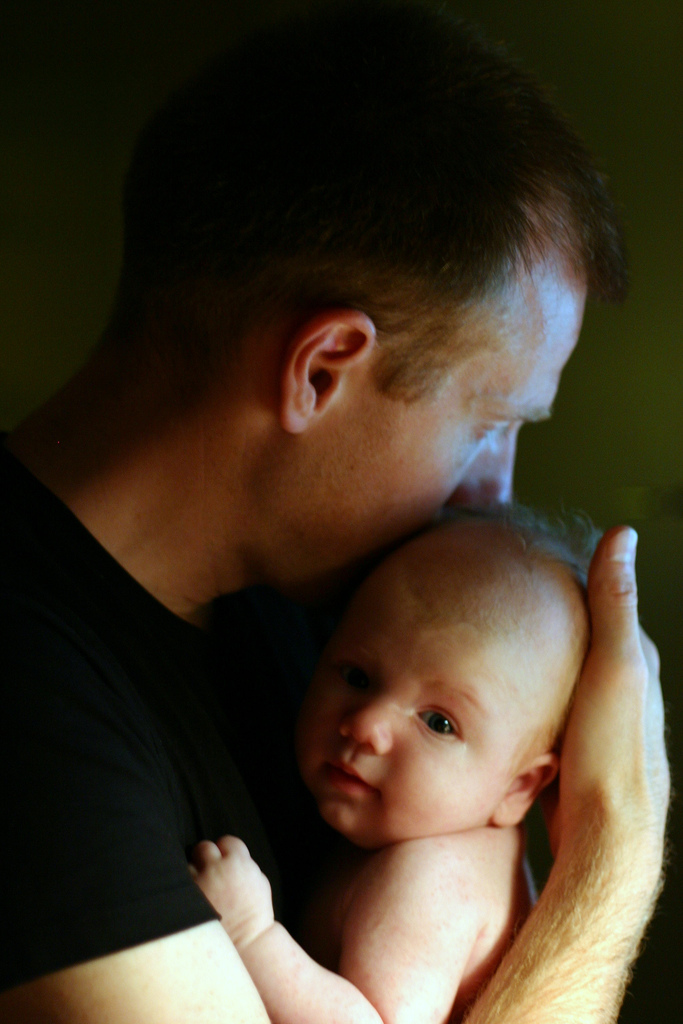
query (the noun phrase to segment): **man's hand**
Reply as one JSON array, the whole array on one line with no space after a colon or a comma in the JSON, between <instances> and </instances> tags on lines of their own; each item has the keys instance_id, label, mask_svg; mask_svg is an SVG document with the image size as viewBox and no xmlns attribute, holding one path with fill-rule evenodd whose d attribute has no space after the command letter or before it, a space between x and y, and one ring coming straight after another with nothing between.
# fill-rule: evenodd
<instances>
[{"instance_id":1,"label":"man's hand","mask_svg":"<svg viewBox=\"0 0 683 1024\"><path fill-rule=\"evenodd\" d=\"M566 732L560 771L559 802L549 825L556 859L541 896L495 975L467 1016L468 1024L574 1024L604 1024L617 1018L632 964L653 909L660 886L669 793L669 772L664 741L664 719L656 650L639 629L634 566L635 533L624 527L608 531L599 545L590 568L588 585L593 637Z\"/></svg>"},{"instance_id":2,"label":"man's hand","mask_svg":"<svg viewBox=\"0 0 683 1024\"><path fill-rule=\"evenodd\" d=\"M656 648L638 626L637 597L634 563L636 536L632 529L621 527L608 531L599 544L589 572L588 588L592 627L592 640L569 721L562 752L559 806L551 821L551 844L557 856L587 829L587 814L596 813L601 823L613 831L613 841L627 851L632 871L637 874L644 889L656 890L661 869L669 791L669 772L664 742L664 715Z\"/></svg>"},{"instance_id":3,"label":"man's hand","mask_svg":"<svg viewBox=\"0 0 683 1024\"><path fill-rule=\"evenodd\" d=\"M191 870L196 882L221 916L221 923L236 948L241 951L269 928L274 922L271 888L267 878L252 859L244 842L234 836L224 836L215 843L207 841L198 844L192 854Z\"/></svg>"}]
</instances>

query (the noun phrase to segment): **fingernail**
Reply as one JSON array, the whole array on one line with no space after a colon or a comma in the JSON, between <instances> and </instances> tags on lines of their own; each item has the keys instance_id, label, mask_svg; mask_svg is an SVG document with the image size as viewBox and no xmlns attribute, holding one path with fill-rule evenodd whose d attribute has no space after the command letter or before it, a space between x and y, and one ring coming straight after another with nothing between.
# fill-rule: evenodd
<instances>
[{"instance_id":1,"label":"fingernail","mask_svg":"<svg viewBox=\"0 0 683 1024\"><path fill-rule=\"evenodd\" d=\"M619 532L614 539L610 559L614 561L626 563L634 563L638 536L635 530L631 527L627 527Z\"/></svg>"}]
</instances>

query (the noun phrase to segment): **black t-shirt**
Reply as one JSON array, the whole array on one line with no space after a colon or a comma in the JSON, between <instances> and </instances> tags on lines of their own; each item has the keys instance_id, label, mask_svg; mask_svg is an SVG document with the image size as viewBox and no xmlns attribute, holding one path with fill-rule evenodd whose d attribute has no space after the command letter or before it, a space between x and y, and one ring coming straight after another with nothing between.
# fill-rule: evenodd
<instances>
[{"instance_id":1,"label":"black t-shirt","mask_svg":"<svg viewBox=\"0 0 683 1024\"><path fill-rule=\"evenodd\" d=\"M68 510L16 460L0 446L0 818L3 827L0 848L0 990L46 973L197 925L217 916L189 876L186 853L200 840L230 833L241 836L272 883L276 907L281 906L281 873L291 906L317 855L321 832L311 803L297 778L292 752L292 729L296 706L318 649L304 614L267 591L247 591L218 601L211 635L174 616L127 574Z\"/></svg>"}]
</instances>

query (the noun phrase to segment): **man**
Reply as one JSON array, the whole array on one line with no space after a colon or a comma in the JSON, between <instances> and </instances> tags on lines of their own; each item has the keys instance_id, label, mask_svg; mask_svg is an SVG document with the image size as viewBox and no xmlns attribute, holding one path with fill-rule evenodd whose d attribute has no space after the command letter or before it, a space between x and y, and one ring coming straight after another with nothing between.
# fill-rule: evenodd
<instances>
[{"instance_id":1,"label":"man","mask_svg":"<svg viewBox=\"0 0 683 1024\"><path fill-rule=\"evenodd\" d=\"M185 851L201 839L236 832L277 886L277 858L287 890L314 866L304 841L307 817L287 765L287 721L303 658L288 605L276 619L270 594L243 590L263 584L298 602L332 599L376 555L426 523L445 502L506 500L511 493L516 436L521 424L546 416L579 331L586 294L610 300L624 294L625 274L620 236L605 188L578 140L526 76L475 33L422 8L361 4L336 14L276 29L244 43L170 101L139 141L126 186L124 264L115 309L104 339L80 374L9 437L4 455L2 531L3 807L12 844L4 843L3 924L10 951L2 968L1 1021L257 1022L268 1019L238 956L188 874ZM552 835L557 861L537 906L490 987L471 1010L471 1021L608 1020L618 1004L659 884L668 783L654 651L637 631L631 534L617 530L602 544L590 581L594 636L567 735ZM267 779L253 767L265 743L274 754Z\"/></svg>"}]
</instances>

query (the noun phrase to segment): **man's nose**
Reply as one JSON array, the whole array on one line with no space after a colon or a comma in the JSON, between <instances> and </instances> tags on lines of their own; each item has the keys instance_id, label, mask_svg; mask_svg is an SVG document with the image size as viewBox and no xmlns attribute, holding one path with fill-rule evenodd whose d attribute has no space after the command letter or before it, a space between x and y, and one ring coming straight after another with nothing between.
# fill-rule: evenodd
<instances>
[{"instance_id":1,"label":"man's nose","mask_svg":"<svg viewBox=\"0 0 683 1024\"><path fill-rule=\"evenodd\" d=\"M392 746L392 731L388 709L378 702L372 702L355 709L344 716L340 725L340 734L346 738L350 739L361 747L368 748L371 752L379 755L388 753Z\"/></svg>"},{"instance_id":2,"label":"man's nose","mask_svg":"<svg viewBox=\"0 0 683 1024\"><path fill-rule=\"evenodd\" d=\"M508 502L512 499L514 469L519 425L515 425L500 435L494 435L481 450L469 466L464 477L447 502L448 505L460 505L483 506Z\"/></svg>"}]
</instances>

